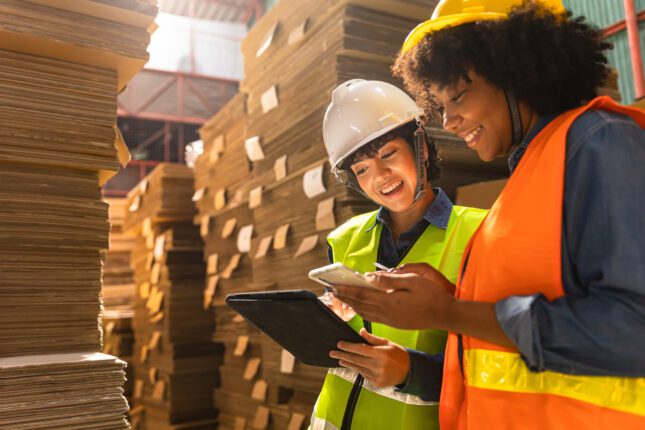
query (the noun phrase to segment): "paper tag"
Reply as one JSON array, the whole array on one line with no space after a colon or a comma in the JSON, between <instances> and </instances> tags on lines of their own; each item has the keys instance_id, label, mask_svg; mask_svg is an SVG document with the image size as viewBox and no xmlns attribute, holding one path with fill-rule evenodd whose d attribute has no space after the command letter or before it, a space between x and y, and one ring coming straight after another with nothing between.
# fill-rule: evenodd
<instances>
[{"instance_id":1,"label":"paper tag","mask_svg":"<svg viewBox=\"0 0 645 430\"><path fill-rule=\"evenodd\" d=\"M149 354L149 348L146 344L141 347L139 359L141 363L145 363L147 361Z\"/></svg>"},{"instance_id":2,"label":"paper tag","mask_svg":"<svg viewBox=\"0 0 645 430\"><path fill-rule=\"evenodd\" d=\"M226 204L226 189L220 189L216 192L215 196L215 200L214 205L215 210L220 210L224 208Z\"/></svg>"},{"instance_id":3,"label":"paper tag","mask_svg":"<svg viewBox=\"0 0 645 430\"><path fill-rule=\"evenodd\" d=\"M141 196L137 194L134 198L132 202L129 207L129 211L132 212L134 212L138 210L140 206L141 200Z\"/></svg>"},{"instance_id":4,"label":"paper tag","mask_svg":"<svg viewBox=\"0 0 645 430\"><path fill-rule=\"evenodd\" d=\"M135 382L134 393L133 393L135 398L141 398L143 395L144 385L145 383L143 379L137 379Z\"/></svg>"},{"instance_id":5,"label":"paper tag","mask_svg":"<svg viewBox=\"0 0 645 430\"><path fill-rule=\"evenodd\" d=\"M158 374L158 370L153 367L149 369L148 374L149 379L152 384L154 384L157 382Z\"/></svg>"},{"instance_id":6,"label":"paper tag","mask_svg":"<svg viewBox=\"0 0 645 430\"><path fill-rule=\"evenodd\" d=\"M154 252L151 252L146 255L146 260L145 265L146 271L150 271L152 268L154 260Z\"/></svg>"},{"instance_id":7,"label":"paper tag","mask_svg":"<svg viewBox=\"0 0 645 430\"><path fill-rule=\"evenodd\" d=\"M245 335L240 335L242 336L238 336L235 349L234 350L233 355L239 357L239 356L243 356L247 349L249 342L249 336Z\"/></svg>"},{"instance_id":8,"label":"paper tag","mask_svg":"<svg viewBox=\"0 0 645 430\"><path fill-rule=\"evenodd\" d=\"M165 247L166 235L162 235L157 237L154 248L153 255L156 260L161 260L164 255Z\"/></svg>"},{"instance_id":9,"label":"paper tag","mask_svg":"<svg viewBox=\"0 0 645 430\"><path fill-rule=\"evenodd\" d=\"M262 238L260 242L256 253L254 258L259 259L265 257L271 245L272 239L273 241L273 236L267 236L263 238Z\"/></svg>"},{"instance_id":10,"label":"paper tag","mask_svg":"<svg viewBox=\"0 0 645 430\"><path fill-rule=\"evenodd\" d=\"M160 312L150 318L150 322L153 323L157 323L161 321L165 316L164 312Z\"/></svg>"},{"instance_id":11,"label":"paper tag","mask_svg":"<svg viewBox=\"0 0 645 430\"><path fill-rule=\"evenodd\" d=\"M261 56L267 51L270 46L275 35L279 24L279 22L275 22L272 26L267 34L264 39L264 40L262 44L256 52L256 57L260 57Z\"/></svg>"},{"instance_id":12,"label":"paper tag","mask_svg":"<svg viewBox=\"0 0 645 430\"><path fill-rule=\"evenodd\" d=\"M246 430L246 421L244 418L240 417L235 417L235 419L234 430Z\"/></svg>"},{"instance_id":13,"label":"paper tag","mask_svg":"<svg viewBox=\"0 0 645 430\"><path fill-rule=\"evenodd\" d=\"M236 218L232 218L227 220L222 230L222 232L221 237L224 239L228 238L233 232L236 226L237 221Z\"/></svg>"},{"instance_id":14,"label":"paper tag","mask_svg":"<svg viewBox=\"0 0 645 430\"><path fill-rule=\"evenodd\" d=\"M306 418L305 415L300 413L294 412L291 416L287 429L288 430L301 430Z\"/></svg>"},{"instance_id":15,"label":"paper tag","mask_svg":"<svg viewBox=\"0 0 645 430\"><path fill-rule=\"evenodd\" d=\"M143 195L147 192L149 183L147 179L143 179L139 184L139 192L142 196Z\"/></svg>"},{"instance_id":16,"label":"paper tag","mask_svg":"<svg viewBox=\"0 0 645 430\"><path fill-rule=\"evenodd\" d=\"M257 381L256 382L253 387L251 397L255 400L265 401L266 399L267 390L268 386L266 381L262 379L261 379Z\"/></svg>"},{"instance_id":17,"label":"paper tag","mask_svg":"<svg viewBox=\"0 0 645 430\"><path fill-rule=\"evenodd\" d=\"M260 206L262 202L262 194L263 188L264 187L260 186L251 190L249 196L249 209L253 209Z\"/></svg>"},{"instance_id":18,"label":"paper tag","mask_svg":"<svg viewBox=\"0 0 645 430\"><path fill-rule=\"evenodd\" d=\"M264 92L261 97L261 104L264 115L265 114L278 106L279 103L277 91L277 87L274 85Z\"/></svg>"},{"instance_id":19,"label":"paper tag","mask_svg":"<svg viewBox=\"0 0 645 430\"><path fill-rule=\"evenodd\" d=\"M202 199L206 190L205 188L200 188L195 191L192 197L192 201L195 202L197 202Z\"/></svg>"},{"instance_id":20,"label":"paper tag","mask_svg":"<svg viewBox=\"0 0 645 430\"><path fill-rule=\"evenodd\" d=\"M243 377L243 379L249 381L253 379L256 375L259 369L261 363L261 359L259 358L251 358L247 363L247 364Z\"/></svg>"},{"instance_id":21,"label":"paper tag","mask_svg":"<svg viewBox=\"0 0 645 430\"><path fill-rule=\"evenodd\" d=\"M273 249L277 250L284 249L286 245L287 237L290 226L289 224L284 224L278 228L275 234L273 244Z\"/></svg>"},{"instance_id":22,"label":"paper tag","mask_svg":"<svg viewBox=\"0 0 645 430\"><path fill-rule=\"evenodd\" d=\"M237 314L233 317L232 321L236 323L240 323L245 321L244 317L242 315L238 314Z\"/></svg>"},{"instance_id":23,"label":"paper tag","mask_svg":"<svg viewBox=\"0 0 645 430\"><path fill-rule=\"evenodd\" d=\"M156 330L158 331L154 331L149 342L148 346L150 350L155 350L158 346L160 342L162 335L161 331Z\"/></svg>"},{"instance_id":24,"label":"paper tag","mask_svg":"<svg viewBox=\"0 0 645 430\"><path fill-rule=\"evenodd\" d=\"M250 161L254 162L259 161L265 158L263 150L261 145L259 136L255 136L250 138L245 141L245 147L247 155Z\"/></svg>"},{"instance_id":25,"label":"paper tag","mask_svg":"<svg viewBox=\"0 0 645 430\"><path fill-rule=\"evenodd\" d=\"M288 42L287 40L288 45L292 45L302 40L303 39L305 34L308 22L308 19L304 19L306 20L303 22L291 31L288 37Z\"/></svg>"},{"instance_id":26,"label":"paper tag","mask_svg":"<svg viewBox=\"0 0 645 430\"><path fill-rule=\"evenodd\" d=\"M226 267L223 272L222 270L221 278L226 279L230 279L233 273L237 268L239 264L241 258L241 254L236 254L231 257L231 259Z\"/></svg>"},{"instance_id":27,"label":"paper tag","mask_svg":"<svg viewBox=\"0 0 645 430\"><path fill-rule=\"evenodd\" d=\"M309 199L311 199L325 192L326 190L323 181L323 172L324 164L323 164L306 172L303 177L303 188L306 195Z\"/></svg>"},{"instance_id":28,"label":"paper tag","mask_svg":"<svg viewBox=\"0 0 645 430\"><path fill-rule=\"evenodd\" d=\"M236 207L240 205L244 199L244 192L242 189L238 189L234 194L229 204L230 207Z\"/></svg>"},{"instance_id":29,"label":"paper tag","mask_svg":"<svg viewBox=\"0 0 645 430\"><path fill-rule=\"evenodd\" d=\"M294 372L293 371L295 366L295 357L284 348L281 353L281 357L280 370L281 373L286 373L290 374Z\"/></svg>"},{"instance_id":30,"label":"paper tag","mask_svg":"<svg viewBox=\"0 0 645 430\"><path fill-rule=\"evenodd\" d=\"M148 235L150 236L146 236L146 249L150 250L154 249L155 239L156 238L152 235Z\"/></svg>"},{"instance_id":31,"label":"paper tag","mask_svg":"<svg viewBox=\"0 0 645 430\"><path fill-rule=\"evenodd\" d=\"M166 387L165 382L162 378L155 383L153 391L153 398L160 401L164 401L165 395Z\"/></svg>"},{"instance_id":32,"label":"paper tag","mask_svg":"<svg viewBox=\"0 0 645 430\"><path fill-rule=\"evenodd\" d=\"M105 327L105 333L108 335L112 334L113 331L115 327L115 322L113 321L111 321L107 323Z\"/></svg>"},{"instance_id":33,"label":"paper tag","mask_svg":"<svg viewBox=\"0 0 645 430\"><path fill-rule=\"evenodd\" d=\"M237 242L237 248L240 253L248 253L251 248L251 241L253 233L254 226L251 224L240 228L238 235Z\"/></svg>"},{"instance_id":34,"label":"paper tag","mask_svg":"<svg viewBox=\"0 0 645 430\"><path fill-rule=\"evenodd\" d=\"M270 415L270 409L265 406L259 406L256 412L253 422L253 429L263 430L267 428L269 423Z\"/></svg>"},{"instance_id":35,"label":"paper tag","mask_svg":"<svg viewBox=\"0 0 645 430\"><path fill-rule=\"evenodd\" d=\"M218 270L218 266L219 258L218 254L212 254L208 257L207 264L207 275L216 274Z\"/></svg>"},{"instance_id":36,"label":"paper tag","mask_svg":"<svg viewBox=\"0 0 645 430\"><path fill-rule=\"evenodd\" d=\"M143 220L142 227L142 235L144 236L148 236L152 234L152 222L151 218L148 217Z\"/></svg>"},{"instance_id":37,"label":"paper tag","mask_svg":"<svg viewBox=\"0 0 645 430\"><path fill-rule=\"evenodd\" d=\"M320 201L317 208L316 219L316 229L317 231L333 229L336 225L334 214L334 197L333 197Z\"/></svg>"},{"instance_id":38,"label":"paper tag","mask_svg":"<svg viewBox=\"0 0 645 430\"><path fill-rule=\"evenodd\" d=\"M219 276L216 275L209 277L207 287L204 291L203 303L203 307L205 310L210 308L216 291L217 285L219 281Z\"/></svg>"},{"instance_id":39,"label":"paper tag","mask_svg":"<svg viewBox=\"0 0 645 430\"><path fill-rule=\"evenodd\" d=\"M293 258L296 258L308 252L309 252L315 248L318 242L318 235L313 235L307 237L303 239L298 249Z\"/></svg>"},{"instance_id":40,"label":"paper tag","mask_svg":"<svg viewBox=\"0 0 645 430\"><path fill-rule=\"evenodd\" d=\"M152 294L148 300L148 306L150 310L150 314L154 314L160 311L162 303L163 303L164 295L163 291L158 290L156 293Z\"/></svg>"},{"instance_id":41,"label":"paper tag","mask_svg":"<svg viewBox=\"0 0 645 430\"><path fill-rule=\"evenodd\" d=\"M151 287L149 282L145 282L139 285L139 297L143 300L147 300L149 296Z\"/></svg>"},{"instance_id":42,"label":"paper tag","mask_svg":"<svg viewBox=\"0 0 645 430\"><path fill-rule=\"evenodd\" d=\"M276 181L279 181L285 178L287 174L287 155L283 155L275 161L274 166L274 171L276 179Z\"/></svg>"},{"instance_id":43,"label":"paper tag","mask_svg":"<svg viewBox=\"0 0 645 430\"><path fill-rule=\"evenodd\" d=\"M205 215L200 218L200 235L203 239L204 238L208 235L210 227L210 221L211 217L209 215Z\"/></svg>"},{"instance_id":44,"label":"paper tag","mask_svg":"<svg viewBox=\"0 0 645 430\"><path fill-rule=\"evenodd\" d=\"M153 265L150 276L150 281L152 285L156 285L159 283L161 274L161 264L157 262Z\"/></svg>"}]
</instances>

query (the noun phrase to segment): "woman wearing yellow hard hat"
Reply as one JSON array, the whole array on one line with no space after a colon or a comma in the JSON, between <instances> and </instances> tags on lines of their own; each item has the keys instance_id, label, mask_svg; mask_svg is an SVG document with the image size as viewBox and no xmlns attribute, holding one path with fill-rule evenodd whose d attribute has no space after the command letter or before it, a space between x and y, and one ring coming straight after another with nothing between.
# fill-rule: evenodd
<instances>
[{"instance_id":1,"label":"woman wearing yellow hard hat","mask_svg":"<svg viewBox=\"0 0 645 430\"><path fill-rule=\"evenodd\" d=\"M446 350L440 408L441 429L645 429L645 221L645 112L596 96L610 72L603 51L608 48L599 31L566 12L560 1L484 0L441 0L431 19L415 28L407 38L393 70L426 113L441 118L445 129L463 138L484 162L507 156L512 176L465 251L456 286L428 265L417 264L370 276L378 291L340 286L333 293L369 320L405 329L444 329L450 332Z\"/></svg>"}]
</instances>

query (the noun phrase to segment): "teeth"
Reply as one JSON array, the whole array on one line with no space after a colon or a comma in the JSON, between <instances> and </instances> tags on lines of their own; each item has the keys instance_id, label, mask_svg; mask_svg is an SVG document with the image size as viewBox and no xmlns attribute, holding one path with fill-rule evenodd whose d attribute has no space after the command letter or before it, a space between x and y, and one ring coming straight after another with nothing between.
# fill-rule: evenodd
<instances>
[{"instance_id":1,"label":"teeth","mask_svg":"<svg viewBox=\"0 0 645 430\"><path fill-rule=\"evenodd\" d=\"M386 188L381 191L384 194L388 194L398 187L402 184L402 181L399 181Z\"/></svg>"},{"instance_id":2,"label":"teeth","mask_svg":"<svg viewBox=\"0 0 645 430\"><path fill-rule=\"evenodd\" d=\"M464 140L468 142L469 142L478 134L482 127L483 126L478 126L477 128L464 137Z\"/></svg>"}]
</instances>

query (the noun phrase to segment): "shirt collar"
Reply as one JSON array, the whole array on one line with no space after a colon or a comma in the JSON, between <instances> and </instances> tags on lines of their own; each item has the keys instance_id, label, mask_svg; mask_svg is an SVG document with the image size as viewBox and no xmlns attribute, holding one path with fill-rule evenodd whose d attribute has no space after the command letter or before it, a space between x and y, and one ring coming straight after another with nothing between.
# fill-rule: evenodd
<instances>
[{"instance_id":1,"label":"shirt collar","mask_svg":"<svg viewBox=\"0 0 645 430\"><path fill-rule=\"evenodd\" d=\"M441 188L436 187L431 190L435 194L435 198L426 210L422 219L426 221L430 224L442 229L446 231L453 207L453 204L445 193ZM391 217L389 211L384 207L380 207L377 213L374 223L365 231L367 232L371 231L378 223L389 227L391 224Z\"/></svg>"},{"instance_id":2,"label":"shirt collar","mask_svg":"<svg viewBox=\"0 0 645 430\"><path fill-rule=\"evenodd\" d=\"M508 160L508 164L511 175L519 163L529 144L545 126L558 116L558 114L546 115L548 116L539 117L535 125L533 126L522 140L519 145L514 148L509 155Z\"/></svg>"}]
</instances>

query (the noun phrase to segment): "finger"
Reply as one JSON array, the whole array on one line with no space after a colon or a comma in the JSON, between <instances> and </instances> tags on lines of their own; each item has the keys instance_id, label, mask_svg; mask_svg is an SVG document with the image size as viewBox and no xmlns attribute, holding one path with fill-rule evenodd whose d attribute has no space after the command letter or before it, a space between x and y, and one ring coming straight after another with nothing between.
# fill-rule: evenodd
<instances>
[{"instance_id":1,"label":"finger","mask_svg":"<svg viewBox=\"0 0 645 430\"><path fill-rule=\"evenodd\" d=\"M368 358L375 357L378 353L376 347L368 344L347 342L341 341L337 345L338 349L342 351Z\"/></svg>"},{"instance_id":2,"label":"finger","mask_svg":"<svg viewBox=\"0 0 645 430\"><path fill-rule=\"evenodd\" d=\"M393 272L396 273L414 273L419 275L423 275L428 269L428 268L432 269L432 267L426 263L408 263L394 269Z\"/></svg>"},{"instance_id":3,"label":"finger","mask_svg":"<svg viewBox=\"0 0 645 430\"><path fill-rule=\"evenodd\" d=\"M346 352L338 350L332 350L329 354L330 357L347 362L351 364L368 368L370 367L371 359L360 355L349 352Z\"/></svg>"},{"instance_id":4,"label":"finger","mask_svg":"<svg viewBox=\"0 0 645 430\"><path fill-rule=\"evenodd\" d=\"M337 298L350 305L352 305L351 301L369 304L375 304L381 302L385 294L385 292L373 289L362 287L338 285L334 289L334 293Z\"/></svg>"},{"instance_id":5,"label":"finger","mask_svg":"<svg viewBox=\"0 0 645 430\"><path fill-rule=\"evenodd\" d=\"M387 345L390 343L387 339L380 337L374 335L370 333L364 328L362 328L359 334L372 345L377 346L382 346Z\"/></svg>"},{"instance_id":6,"label":"finger","mask_svg":"<svg viewBox=\"0 0 645 430\"><path fill-rule=\"evenodd\" d=\"M369 380L373 378L374 376L372 371L367 367L360 366L353 363L344 361L345 360L340 360L339 363L340 366L350 369L362 375L365 379Z\"/></svg>"}]
</instances>

